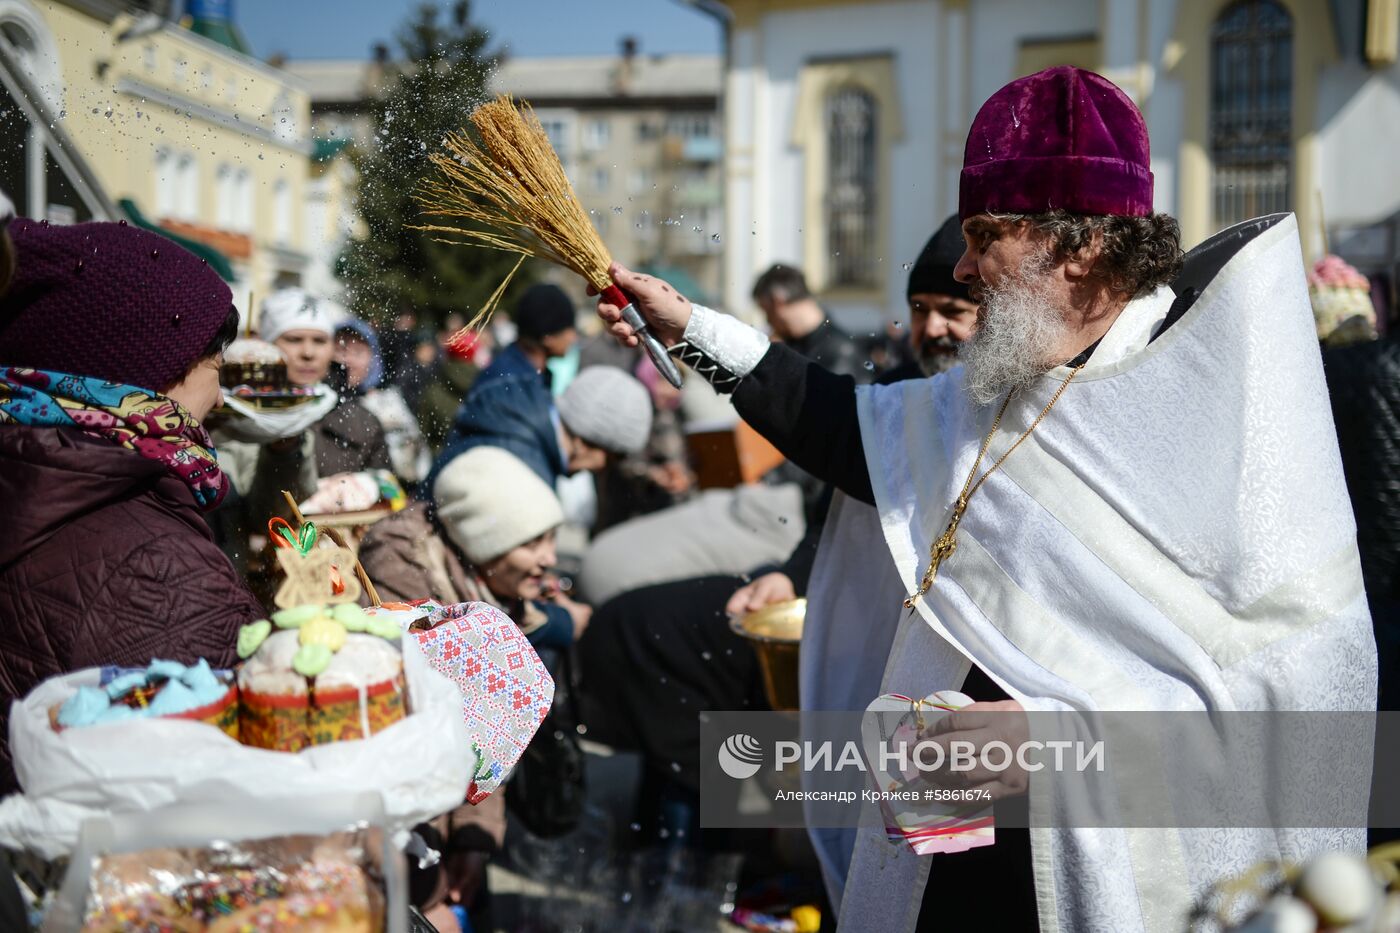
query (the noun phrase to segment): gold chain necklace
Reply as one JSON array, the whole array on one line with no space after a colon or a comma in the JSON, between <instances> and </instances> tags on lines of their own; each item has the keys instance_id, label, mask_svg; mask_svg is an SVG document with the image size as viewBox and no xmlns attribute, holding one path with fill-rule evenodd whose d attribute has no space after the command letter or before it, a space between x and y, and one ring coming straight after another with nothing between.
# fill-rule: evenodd
<instances>
[{"instance_id":1,"label":"gold chain necklace","mask_svg":"<svg viewBox=\"0 0 1400 933\"><path fill-rule=\"evenodd\" d=\"M977 471L1016 390L1011 391L1003 402L983 443L954 506L950 520L942 535L931 544L930 560L917 592L908 596L904 602L906 608L912 609L934 584L940 564L951 557L957 548L956 534L971 497L980 489L982 485L1031 434L1056 403L1069 384L1086 364L1087 360L1073 369L1030 425L981 477L977 479Z\"/></svg>"}]
</instances>

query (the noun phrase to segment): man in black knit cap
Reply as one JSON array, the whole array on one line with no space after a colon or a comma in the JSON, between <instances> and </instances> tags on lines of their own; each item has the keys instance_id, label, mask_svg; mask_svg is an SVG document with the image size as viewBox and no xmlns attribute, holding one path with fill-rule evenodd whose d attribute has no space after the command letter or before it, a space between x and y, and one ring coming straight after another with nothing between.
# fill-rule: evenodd
<instances>
[{"instance_id":1,"label":"man in black knit cap","mask_svg":"<svg viewBox=\"0 0 1400 933\"><path fill-rule=\"evenodd\" d=\"M971 300L967 286L953 278L953 271L964 249L964 241L958 217L952 215L926 244L910 271L906 294L910 317L909 337L917 371L903 372L896 370L900 378L912 378L918 375L931 376L949 369L955 364L958 345L970 337L975 324L977 304ZM887 377L882 382L898 381Z\"/></svg>"}]
</instances>

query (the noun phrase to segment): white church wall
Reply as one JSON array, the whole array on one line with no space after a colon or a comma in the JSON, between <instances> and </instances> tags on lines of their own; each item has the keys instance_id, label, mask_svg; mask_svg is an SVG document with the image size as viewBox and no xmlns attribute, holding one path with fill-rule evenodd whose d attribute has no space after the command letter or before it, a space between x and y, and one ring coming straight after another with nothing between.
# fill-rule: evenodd
<instances>
[{"instance_id":1,"label":"white church wall","mask_svg":"<svg viewBox=\"0 0 1400 933\"><path fill-rule=\"evenodd\" d=\"M1366 226L1400 213L1400 173L1395 170L1396 157L1400 150L1400 65L1373 72L1356 61L1326 69L1318 88L1318 129L1320 154L1317 181L1328 226ZM1316 197L1312 191L1294 196Z\"/></svg>"},{"instance_id":2,"label":"white church wall","mask_svg":"<svg viewBox=\"0 0 1400 933\"><path fill-rule=\"evenodd\" d=\"M971 50L972 72L970 89L974 109L1014 77L1022 43L1028 40L1050 40L1094 35L1099 32L1100 0L1056 0L1052 3L1021 0L978 0L970 5L972 20Z\"/></svg>"},{"instance_id":3,"label":"white church wall","mask_svg":"<svg viewBox=\"0 0 1400 933\"><path fill-rule=\"evenodd\" d=\"M1178 209L1178 172L1179 152L1184 130L1184 95L1181 77L1170 66L1168 49L1176 28L1177 15L1176 4L1167 0L1148 4L1144 77L1147 87L1146 99L1139 101L1149 132L1152 170L1154 174L1154 206L1156 210L1176 216Z\"/></svg>"},{"instance_id":4,"label":"white church wall","mask_svg":"<svg viewBox=\"0 0 1400 933\"><path fill-rule=\"evenodd\" d=\"M748 310L747 291L742 284L754 264L754 245L746 233L752 226L760 195L756 188L754 176L757 159L755 127L756 98L763 93L767 83L765 64L759 57L759 35L756 29L742 29L732 33L730 45L730 65L725 87L725 198L721 295L726 310L744 316Z\"/></svg>"},{"instance_id":5,"label":"white church wall","mask_svg":"<svg viewBox=\"0 0 1400 933\"><path fill-rule=\"evenodd\" d=\"M793 143L799 76L804 65L814 59L886 54L892 55L903 135L889 151L889 173L879 181L886 186L886 241L895 255L879 256L885 300L882 306L830 302L832 312L849 329L868 329L903 316L904 273L900 264L911 261L949 207L938 202L935 42L938 28L938 5L926 2L893 2L764 14L753 43L761 52L764 89L754 94L754 179L757 202L743 211L730 210L730 235L747 242L742 248L731 241L725 293L731 308L748 307L752 279L774 261L801 263L803 254L802 230L805 223L803 150Z\"/></svg>"},{"instance_id":6,"label":"white church wall","mask_svg":"<svg viewBox=\"0 0 1400 933\"><path fill-rule=\"evenodd\" d=\"M1025 44L1098 36L1102 68L1139 102L1150 130L1156 209L1181 217L1183 200L1201 197L1183 189L1182 149L1189 115L1208 105L1205 100L1187 100L1187 89L1201 83L1179 65L1182 18L1195 0L979 0L970 4L893 0L771 12L761 16L757 28L736 31L728 100L732 165L746 173L729 179L726 298L732 309L752 312L749 291L754 276L773 261L802 262L806 204L803 151L792 139L802 67L814 59L890 54L903 136L891 145L887 167L881 302L829 302L844 324L867 332L881 321L903 318L904 269L939 222L956 208L957 182L967 124L981 103L1017 73ZM1400 175L1390 167L1400 146L1400 66L1371 70L1348 52L1349 61L1332 60L1316 74L1295 76L1295 88L1312 87L1316 96L1316 159L1311 180L1297 180L1294 204L1321 194L1329 227L1356 228L1400 214ZM1202 62L1198 49L1187 61Z\"/></svg>"}]
</instances>

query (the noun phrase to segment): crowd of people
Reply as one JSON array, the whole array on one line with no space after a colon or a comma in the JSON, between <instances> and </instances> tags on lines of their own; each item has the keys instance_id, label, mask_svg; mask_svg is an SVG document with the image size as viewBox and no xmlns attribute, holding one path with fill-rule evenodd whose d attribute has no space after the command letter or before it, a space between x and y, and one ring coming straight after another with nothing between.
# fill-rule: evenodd
<instances>
[{"instance_id":1,"label":"crowd of people","mask_svg":"<svg viewBox=\"0 0 1400 933\"><path fill-rule=\"evenodd\" d=\"M528 287L504 319L460 349L448 340L454 321L419 335L401 318L382 328L355 317L336 300L293 287L273 293L241 317L227 285L200 260L155 234L117 222L59 226L20 218L7 225L6 257L15 266L3 300L3 475L12 529L0 582L5 616L29 622L5 628L7 702L45 677L89 665L135 663L154 657L202 656L229 666L239 626L265 615L276 575L267 522L292 515L284 490L309 513L364 513L358 557L383 599L487 603L510 615L548 666L582 701L581 724L601 739L642 753L647 766L635 813L651 840L696 841L694 710L717 704L765 706L752 651L716 621L725 603L753 607L800 593L830 495L821 483L785 464L754 486L700 491L686 440L686 422L737 424L732 407L698 379L675 391L644 356L601 335L580 338L580 304L552 283ZM774 332L811 358L867 382L869 350L830 320L793 266L775 266L758 279L753 294ZM970 318L965 289L950 277L960 233L950 221L911 275L911 359L933 373L952 362L959 317ZM448 827L423 827L450 856L435 882L419 882L420 905L447 929L442 902L479 892L485 858L503 843L508 789L452 815ZM252 339L276 347L291 387L308 394L299 406L247 415L221 404L228 380L222 364ZM656 610L678 592L685 619ZM625 563L643 571L651 587L631 583ZM367 498L357 494L366 475L380 483ZM711 541L707 555L686 550L698 537ZM5 789L17 787L7 763Z\"/></svg>"},{"instance_id":2,"label":"crowd of people","mask_svg":"<svg viewBox=\"0 0 1400 933\"><path fill-rule=\"evenodd\" d=\"M358 558L383 599L489 603L514 620L551 672L589 738L640 753L645 765L634 816L645 840L700 846L698 711L765 708L757 658L727 620L802 595L815 597L803 644L803 707L860 710L885 682L918 697L935 669L991 708L1034 708L1033 698L1089 696L1142 669L1186 671L1179 681L1229 708L1219 670L1192 681L1210 650L1141 635L1142 668L1107 658L1092 677L1074 672L1026 632L991 628L986 616L1014 589L1027 621L1070 618L1066 595L990 543L1010 539L1008 509L1036 516L1044 489L1021 463L1094 463L1059 449L1063 431L1117 469L1073 479L1083 511L1034 529L1062 579L1086 580L1076 638L1105 639L1091 620L1130 614L1090 564L1148 594L1156 584L1126 556L1090 553L1119 514L1155 543L1154 569L1231 592L1234 570L1199 565L1177 538L1182 477L1152 473L1153 492L1131 478L1147 466L1107 442L1116 404L1150 436L1141 457L1181 450L1178 415L1214 409L1181 392L1156 405L1151 380L1119 399L1108 394L1128 358L1196 340L1204 312L1228 319L1207 286L1233 253L1204 273L1182 256L1174 222L1152 211L1144 129L1133 105L1102 78L1058 68L994 96L1029 124L1045 108L1097 109L1113 152L1080 153L1082 141L1001 134L965 172L961 213L937 225L907 274L904 320L873 343L845 332L792 265L772 266L752 286L766 333L691 302L662 302L664 282L613 269L692 372L680 391L665 382L606 301L599 328L583 296L546 283L524 289L500 321L462 345L452 319L420 331L412 311L372 323L330 297L288 287L239 316L228 286L202 261L156 234L121 223L7 222L0 281L0 486L8 527L0 552L0 729L12 702L47 676L88 666L201 656L228 666L239 627L265 615L274 570L267 521L301 512L339 515L362 532ZM1338 409L1342 459L1363 533L1361 559L1381 653L1381 704L1394 703L1397 617L1394 485L1376 473L1390 448L1374 427L1396 417L1394 335L1379 340L1374 315L1360 345L1326 351L1334 398L1349 390L1376 410ZM862 878L854 909L882 910L871 897L952 904L996 877L1004 929L1034 923L1038 889L1065 892L1066 877L1033 878L1030 832L999 829L997 847L959 859L926 885L901 862L874 883L874 857L852 830L813 834L833 905ZM526 825L569 826L570 812L510 786L421 830L446 857L414 881L417 904L445 931L454 925L448 903L484 910L482 874L517 806ZM743 422L770 439L782 460L756 483L702 489L689 435ZM225 351L252 337L276 347L299 404L253 415L221 405ZM1016 447L998 444L995 465L972 457L1001 398L1003 413L1034 439L970 506L966 551L927 549L947 520L945 490L960 503L946 534L951 542L969 500ZM1068 180L1051 190L1013 170L1019 160L1093 158L1115 181L1108 194ZM1139 909L1131 897L1074 908L1105 929ZM1114 872L1088 838L1066 836L1060 854ZM1199 383L1242 411L1259 400L1215 374ZM16 789L7 743L0 744L0 791ZM1051 372L1066 401L1028 391ZM1171 704L1179 682L1140 684ZM1274 228L1260 223L1231 248ZM1130 702L1108 691L1094 703Z\"/></svg>"}]
</instances>

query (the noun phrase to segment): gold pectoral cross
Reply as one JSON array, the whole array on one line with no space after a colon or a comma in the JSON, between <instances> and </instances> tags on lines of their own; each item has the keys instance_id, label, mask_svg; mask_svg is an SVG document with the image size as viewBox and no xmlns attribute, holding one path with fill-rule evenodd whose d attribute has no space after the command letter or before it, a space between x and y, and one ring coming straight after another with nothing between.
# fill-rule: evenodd
<instances>
[{"instance_id":1,"label":"gold pectoral cross","mask_svg":"<svg viewBox=\"0 0 1400 933\"><path fill-rule=\"evenodd\" d=\"M918 601L931 587L936 578L940 565L954 554L957 546L956 536L959 525L968 504L968 496L964 494L959 496L944 532L933 544L930 554L930 561L917 592L909 596L903 603L906 608L913 609Z\"/></svg>"}]
</instances>

